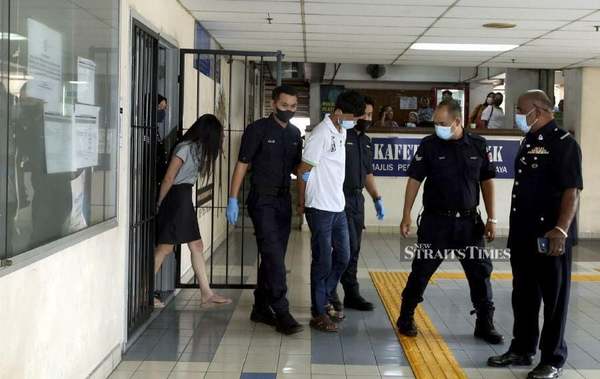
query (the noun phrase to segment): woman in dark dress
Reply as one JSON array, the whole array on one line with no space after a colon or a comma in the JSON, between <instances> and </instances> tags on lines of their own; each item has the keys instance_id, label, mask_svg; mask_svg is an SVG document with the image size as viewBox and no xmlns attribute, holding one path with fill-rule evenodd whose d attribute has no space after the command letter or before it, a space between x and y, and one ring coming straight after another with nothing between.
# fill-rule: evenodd
<instances>
[{"instance_id":1,"label":"woman in dark dress","mask_svg":"<svg viewBox=\"0 0 600 379\"><path fill-rule=\"evenodd\" d=\"M201 180L211 177L215 162L222 150L223 136L223 126L213 114L206 114L199 118L185 134L180 142L174 148L165 176L161 183L158 203L157 228L157 246L154 253L155 263L155 274L159 271L166 256L173 252L174 245L187 243L191 254L192 265L199 284L203 304L230 304L231 300L214 293L210 287L205 270L205 263L203 253L204 247L201 239L197 217L193 204L193 188L200 174Z\"/></svg>"}]
</instances>

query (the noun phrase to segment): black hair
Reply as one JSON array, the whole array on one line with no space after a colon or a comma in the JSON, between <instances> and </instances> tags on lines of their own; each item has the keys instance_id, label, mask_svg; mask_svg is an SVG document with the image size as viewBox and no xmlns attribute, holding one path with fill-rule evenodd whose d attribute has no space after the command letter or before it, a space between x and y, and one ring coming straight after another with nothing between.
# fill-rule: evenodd
<instances>
[{"instance_id":1,"label":"black hair","mask_svg":"<svg viewBox=\"0 0 600 379\"><path fill-rule=\"evenodd\" d=\"M503 103L504 97L502 93L498 92L494 94L494 104L498 106L499 106ZM499 100L496 100L497 99Z\"/></svg>"},{"instance_id":2,"label":"black hair","mask_svg":"<svg viewBox=\"0 0 600 379\"><path fill-rule=\"evenodd\" d=\"M446 108L446 109L453 117L462 119L462 108L460 104L456 101L454 100L443 100L443 101L439 103L437 107L438 109L442 108Z\"/></svg>"},{"instance_id":3,"label":"black hair","mask_svg":"<svg viewBox=\"0 0 600 379\"><path fill-rule=\"evenodd\" d=\"M452 96L452 92L449 90L444 90L442 93L442 95L444 95L448 94Z\"/></svg>"},{"instance_id":4,"label":"black hair","mask_svg":"<svg viewBox=\"0 0 600 379\"><path fill-rule=\"evenodd\" d=\"M163 95L159 94L157 96L158 102L157 100L157 104L159 104L163 101L164 101L168 102L167 97L166 99Z\"/></svg>"},{"instance_id":5,"label":"black hair","mask_svg":"<svg viewBox=\"0 0 600 379\"><path fill-rule=\"evenodd\" d=\"M483 106L487 106L488 105L487 103L487 99L491 97L494 101L494 97L495 93L493 92L491 92L487 94L485 98L483 103L482 104ZM494 103L495 102L492 102L492 106Z\"/></svg>"},{"instance_id":6,"label":"black hair","mask_svg":"<svg viewBox=\"0 0 600 379\"><path fill-rule=\"evenodd\" d=\"M199 164L201 177L206 179L210 178L214 169L215 162L222 150L223 136L223 127L220 121L212 114L205 114L198 119L182 137L182 142L189 141L197 145L197 157Z\"/></svg>"},{"instance_id":7,"label":"black hair","mask_svg":"<svg viewBox=\"0 0 600 379\"><path fill-rule=\"evenodd\" d=\"M272 92L272 100L277 101L279 98L281 94L286 94L292 96L298 96L298 92L296 88L290 85L284 84L283 83L282 85L275 87Z\"/></svg>"},{"instance_id":8,"label":"black hair","mask_svg":"<svg viewBox=\"0 0 600 379\"><path fill-rule=\"evenodd\" d=\"M388 108L392 108L392 112L393 111L393 107L389 104L385 105L380 108L379 114L379 118L381 118L384 114L386 109Z\"/></svg>"},{"instance_id":9,"label":"black hair","mask_svg":"<svg viewBox=\"0 0 600 379\"><path fill-rule=\"evenodd\" d=\"M340 110L346 114L352 114L356 117L362 116L365 112L365 100L364 96L353 90L349 90L341 93L336 100L335 108Z\"/></svg>"},{"instance_id":10,"label":"black hair","mask_svg":"<svg viewBox=\"0 0 600 379\"><path fill-rule=\"evenodd\" d=\"M370 105L374 108L375 108L375 104L374 99L368 96L364 96L365 105Z\"/></svg>"}]
</instances>

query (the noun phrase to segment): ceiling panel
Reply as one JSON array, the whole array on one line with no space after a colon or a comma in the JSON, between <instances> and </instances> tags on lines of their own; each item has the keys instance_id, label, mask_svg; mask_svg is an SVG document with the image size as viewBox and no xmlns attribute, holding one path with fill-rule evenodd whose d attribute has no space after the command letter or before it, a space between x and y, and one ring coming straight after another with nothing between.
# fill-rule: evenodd
<instances>
[{"instance_id":1,"label":"ceiling panel","mask_svg":"<svg viewBox=\"0 0 600 379\"><path fill-rule=\"evenodd\" d=\"M373 5L417 5L422 4L425 2L416 0L372 0L367 3ZM366 0L305 0L305 3L328 3L341 5L354 4L364 5ZM425 4L432 6L449 6L456 1L454 0L427 0Z\"/></svg>"},{"instance_id":2,"label":"ceiling panel","mask_svg":"<svg viewBox=\"0 0 600 379\"><path fill-rule=\"evenodd\" d=\"M291 40L302 39L302 32L280 32L274 33L266 31L260 31L244 32L242 36L238 31L229 31L217 30L210 33L217 39L224 38L235 38L254 39L252 38L261 39L286 40Z\"/></svg>"},{"instance_id":3,"label":"ceiling panel","mask_svg":"<svg viewBox=\"0 0 600 379\"><path fill-rule=\"evenodd\" d=\"M458 29L483 29L482 25L486 23L499 22L511 22L517 24L515 30L530 30L549 31L560 27L564 25L566 21L558 20L514 20L498 17L494 17L483 20L482 18L478 17L474 18L448 17L444 17L435 23L435 27L451 28Z\"/></svg>"},{"instance_id":4,"label":"ceiling panel","mask_svg":"<svg viewBox=\"0 0 600 379\"><path fill-rule=\"evenodd\" d=\"M279 32L295 32L302 33L302 24L279 24L275 23L271 24L265 23L263 19L262 21L248 22L220 22L208 21L202 22L204 27L212 32L219 31L231 31L242 32L251 31L270 32L274 33Z\"/></svg>"},{"instance_id":5,"label":"ceiling panel","mask_svg":"<svg viewBox=\"0 0 600 379\"><path fill-rule=\"evenodd\" d=\"M580 9L540 9L539 7L533 11L525 11L524 9L516 8L482 7L464 7L458 6L449 10L445 17L464 18L489 19L500 18L506 21L521 20L558 20L571 21L584 16L590 12L590 10Z\"/></svg>"},{"instance_id":6,"label":"ceiling panel","mask_svg":"<svg viewBox=\"0 0 600 379\"><path fill-rule=\"evenodd\" d=\"M470 37L472 36L490 38L511 38L530 39L541 35L544 31L534 30L504 29L479 28L476 32L472 29L448 28L443 28L433 27L426 32L425 36L441 36L464 37Z\"/></svg>"},{"instance_id":7,"label":"ceiling panel","mask_svg":"<svg viewBox=\"0 0 600 379\"><path fill-rule=\"evenodd\" d=\"M423 33L426 27L391 27L373 26L349 27L346 25L333 25L329 24L323 25L310 24L306 26L306 31L309 33L322 33L345 34L351 35L358 34L385 35L393 35L397 36L402 35L408 35L417 36Z\"/></svg>"},{"instance_id":8,"label":"ceiling panel","mask_svg":"<svg viewBox=\"0 0 600 379\"><path fill-rule=\"evenodd\" d=\"M238 22L242 20L249 22L260 22L267 23L266 19L267 15L264 13L250 13L228 12L215 12L191 11L194 17L201 22L209 21L222 22ZM269 15L272 17L274 23L283 24L287 24L292 23L297 24L301 24L301 16L298 14L273 14Z\"/></svg>"},{"instance_id":9,"label":"ceiling panel","mask_svg":"<svg viewBox=\"0 0 600 379\"><path fill-rule=\"evenodd\" d=\"M313 14L322 15L332 15L336 16L340 15L365 16L392 17L428 17L435 18L440 16L447 8L446 6L433 6L405 5L382 5L367 3L369 4L344 4L344 6L334 3L305 3L305 10L307 15Z\"/></svg>"},{"instance_id":10,"label":"ceiling panel","mask_svg":"<svg viewBox=\"0 0 600 379\"><path fill-rule=\"evenodd\" d=\"M338 16L334 17L327 15L306 15L306 21L307 25L315 24L320 25L329 25L333 23L340 25L345 25L349 28L353 28L361 26L373 26L375 25L383 27L389 26L396 27L429 27L435 19L431 18L407 17L372 17L366 16L362 17L346 16Z\"/></svg>"},{"instance_id":11,"label":"ceiling panel","mask_svg":"<svg viewBox=\"0 0 600 379\"><path fill-rule=\"evenodd\" d=\"M300 1L274 1L236 0L235 1L229 0L180 0L183 5L188 9L193 11L214 12L229 12L234 10L246 13L258 13L266 15L267 12L276 13L300 13Z\"/></svg>"},{"instance_id":12,"label":"ceiling panel","mask_svg":"<svg viewBox=\"0 0 600 379\"><path fill-rule=\"evenodd\" d=\"M527 38L495 38L491 37L469 36L458 37L452 36L423 36L417 41L423 43L443 43L466 44L515 44L520 45L530 40Z\"/></svg>"},{"instance_id":13,"label":"ceiling panel","mask_svg":"<svg viewBox=\"0 0 600 379\"><path fill-rule=\"evenodd\" d=\"M550 9L587 9L591 10L596 9L600 9L600 0L542 0L504 0L500 1L494 0L460 0L457 5L462 6L485 7L522 8L533 9L535 10L543 8Z\"/></svg>"},{"instance_id":14,"label":"ceiling panel","mask_svg":"<svg viewBox=\"0 0 600 379\"><path fill-rule=\"evenodd\" d=\"M380 36L364 35L353 35L351 41L366 41L375 44L379 42L413 42L415 38L414 36L402 36L384 35ZM330 41L331 44L335 44L335 41L348 41L349 39L348 35L344 34L337 34L315 33L307 33L306 37L307 41L312 40Z\"/></svg>"},{"instance_id":15,"label":"ceiling panel","mask_svg":"<svg viewBox=\"0 0 600 379\"><path fill-rule=\"evenodd\" d=\"M596 41L600 47L600 33L593 31L560 31L553 32L544 36L544 38L557 39L580 40L589 40Z\"/></svg>"},{"instance_id":16,"label":"ceiling panel","mask_svg":"<svg viewBox=\"0 0 600 379\"><path fill-rule=\"evenodd\" d=\"M563 31L577 31L584 32L591 31L595 32L595 26L599 24L598 22L590 21L578 21L568 25L561 29ZM600 32L596 32L598 33L598 38L600 38Z\"/></svg>"}]
</instances>

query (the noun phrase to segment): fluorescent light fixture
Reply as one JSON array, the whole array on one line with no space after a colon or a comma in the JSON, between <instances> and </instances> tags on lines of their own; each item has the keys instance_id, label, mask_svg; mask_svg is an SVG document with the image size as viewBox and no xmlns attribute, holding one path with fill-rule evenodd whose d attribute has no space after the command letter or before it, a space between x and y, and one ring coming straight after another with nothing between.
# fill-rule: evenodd
<instances>
[{"instance_id":1,"label":"fluorescent light fixture","mask_svg":"<svg viewBox=\"0 0 600 379\"><path fill-rule=\"evenodd\" d=\"M4 40L9 39L12 41L28 40L27 39L27 38L21 35L14 33L7 33L4 32L0 33L0 40Z\"/></svg>"},{"instance_id":2,"label":"fluorescent light fixture","mask_svg":"<svg viewBox=\"0 0 600 379\"><path fill-rule=\"evenodd\" d=\"M70 84L79 85L86 85L89 83L86 81L69 81Z\"/></svg>"},{"instance_id":3,"label":"fluorescent light fixture","mask_svg":"<svg viewBox=\"0 0 600 379\"><path fill-rule=\"evenodd\" d=\"M494 52L499 52L511 50L518 47L520 45L504 44L471 44L449 43L415 43L409 48L415 50L445 51L468 51L487 52L485 51Z\"/></svg>"}]
</instances>

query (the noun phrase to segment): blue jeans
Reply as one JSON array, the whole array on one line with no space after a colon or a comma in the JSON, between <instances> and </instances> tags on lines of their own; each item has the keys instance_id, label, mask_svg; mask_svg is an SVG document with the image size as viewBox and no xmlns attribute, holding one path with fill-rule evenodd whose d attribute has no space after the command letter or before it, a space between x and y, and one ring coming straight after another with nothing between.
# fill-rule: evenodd
<instances>
[{"instance_id":1,"label":"blue jeans","mask_svg":"<svg viewBox=\"0 0 600 379\"><path fill-rule=\"evenodd\" d=\"M325 307L329 301L329 297L335 290L342 275L348 264L350 253L350 248L347 218L345 212L330 212L306 207L305 214L311 233L311 248L312 252L311 273L311 292L312 312L313 316L318 316L326 313Z\"/></svg>"}]
</instances>

